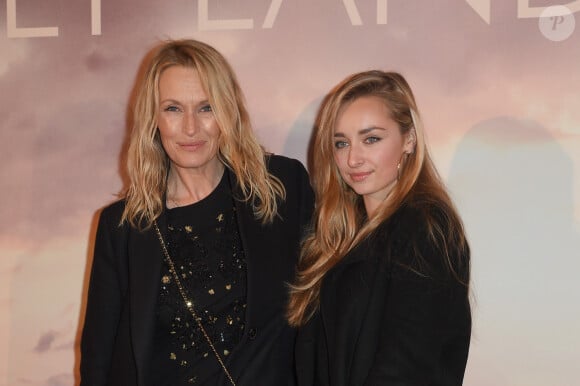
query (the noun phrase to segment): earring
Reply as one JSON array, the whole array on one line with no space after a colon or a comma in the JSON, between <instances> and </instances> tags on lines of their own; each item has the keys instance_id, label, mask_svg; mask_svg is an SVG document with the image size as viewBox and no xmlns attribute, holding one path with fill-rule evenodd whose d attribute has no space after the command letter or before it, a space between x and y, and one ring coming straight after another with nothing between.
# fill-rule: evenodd
<instances>
[{"instance_id":1,"label":"earring","mask_svg":"<svg viewBox=\"0 0 580 386\"><path fill-rule=\"evenodd\" d=\"M397 166L397 181L399 181L401 176L401 172L402 166L405 162L407 158L410 153L405 152L402 154Z\"/></svg>"},{"instance_id":2,"label":"earring","mask_svg":"<svg viewBox=\"0 0 580 386\"><path fill-rule=\"evenodd\" d=\"M400 172L401 166L401 162L400 160L397 166L397 181L401 180L400 179Z\"/></svg>"}]
</instances>

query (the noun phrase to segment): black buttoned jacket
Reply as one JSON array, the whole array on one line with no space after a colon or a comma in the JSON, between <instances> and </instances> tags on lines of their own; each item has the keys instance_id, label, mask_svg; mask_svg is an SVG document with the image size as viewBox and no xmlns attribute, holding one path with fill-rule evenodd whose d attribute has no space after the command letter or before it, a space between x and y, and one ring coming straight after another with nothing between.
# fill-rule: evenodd
<instances>
[{"instance_id":1,"label":"black buttoned jacket","mask_svg":"<svg viewBox=\"0 0 580 386\"><path fill-rule=\"evenodd\" d=\"M161 246L154 230L139 231L126 224L119 226L124 207L124 201L119 201L103 209L101 213L97 232L81 346L81 386L156 386L148 384L148 374L156 368L151 362L159 286L163 258ZM268 170L281 180L286 189L286 199L279 204L279 215L272 224L263 224L256 219L249 203L235 200L239 230L247 263L247 305L244 335L236 348L227 358L226 365L239 386L270 385L294 385L293 350L296 332L289 327L284 316L288 298L287 282L292 281L299 252L299 243L312 214L313 196L306 171L298 161L274 155L268 157ZM160 229L166 229L166 219L163 213L157 220ZM223 373L218 385L228 385ZM233 182L234 197L241 196ZM236 181L235 175L227 170L231 181Z\"/></svg>"}]
</instances>

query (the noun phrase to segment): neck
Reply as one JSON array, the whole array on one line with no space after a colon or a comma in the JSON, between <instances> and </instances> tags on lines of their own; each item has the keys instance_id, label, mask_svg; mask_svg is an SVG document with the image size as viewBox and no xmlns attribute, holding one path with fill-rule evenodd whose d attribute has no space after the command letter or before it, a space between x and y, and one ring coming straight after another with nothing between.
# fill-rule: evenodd
<instances>
[{"instance_id":1,"label":"neck","mask_svg":"<svg viewBox=\"0 0 580 386\"><path fill-rule=\"evenodd\" d=\"M386 191L380 192L377 194L369 194L363 196L363 201L367 215L369 219L373 216L377 209L392 193L395 185L396 185L397 181L395 180L388 186Z\"/></svg>"},{"instance_id":2,"label":"neck","mask_svg":"<svg viewBox=\"0 0 580 386\"><path fill-rule=\"evenodd\" d=\"M170 208L188 205L192 204L201 200L208 196L218 185L223 175L225 166L220 162L215 168L203 170L193 170L175 167L172 164L169 174L167 184L167 206Z\"/></svg>"}]
</instances>

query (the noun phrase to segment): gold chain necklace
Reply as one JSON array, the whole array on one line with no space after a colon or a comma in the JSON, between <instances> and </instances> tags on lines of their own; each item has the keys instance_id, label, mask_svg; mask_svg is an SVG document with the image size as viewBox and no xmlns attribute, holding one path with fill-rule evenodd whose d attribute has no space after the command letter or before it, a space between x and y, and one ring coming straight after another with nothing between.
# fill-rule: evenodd
<instances>
[{"instance_id":1,"label":"gold chain necklace","mask_svg":"<svg viewBox=\"0 0 580 386\"><path fill-rule=\"evenodd\" d=\"M226 375L232 385L236 385L230 373L226 367L222 359L216 349L211 339L203 326L202 321L195 311L193 301L188 296L178 276L173 262L167 249L166 245L156 221L154 221L154 226L166 260L169 266L169 270L175 281L181 296L183 298L186 307L190 312L214 354L216 358Z\"/></svg>"}]
</instances>

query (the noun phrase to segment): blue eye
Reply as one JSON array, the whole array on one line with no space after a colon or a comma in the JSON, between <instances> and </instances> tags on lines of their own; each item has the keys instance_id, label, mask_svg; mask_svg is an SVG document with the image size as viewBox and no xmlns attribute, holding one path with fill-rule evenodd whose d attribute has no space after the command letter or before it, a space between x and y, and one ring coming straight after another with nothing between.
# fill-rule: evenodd
<instances>
[{"instance_id":1,"label":"blue eye","mask_svg":"<svg viewBox=\"0 0 580 386\"><path fill-rule=\"evenodd\" d=\"M201 112L211 112L212 110L212 109L211 105L207 104L208 105L203 105L200 109Z\"/></svg>"},{"instance_id":2,"label":"blue eye","mask_svg":"<svg viewBox=\"0 0 580 386\"><path fill-rule=\"evenodd\" d=\"M371 136L366 138L365 138L364 142L367 144L372 144L377 142L381 140L381 138L375 136Z\"/></svg>"},{"instance_id":3,"label":"blue eye","mask_svg":"<svg viewBox=\"0 0 580 386\"><path fill-rule=\"evenodd\" d=\"M344 148L349 145L348 144L346 141L336 141L334 145L336 149L340 149Z\"/></svg>"},{"instance_id":4,"label":"blue eye","mask_svg":"<svg viewBox=\"0 0 580 386\"><path fill-rule=\"evenodd\" d=\"M166 107L165 106L164 111L174 112L178 112L179 110L178 106L170 105Z\"/></svg>"}]
</instances>

